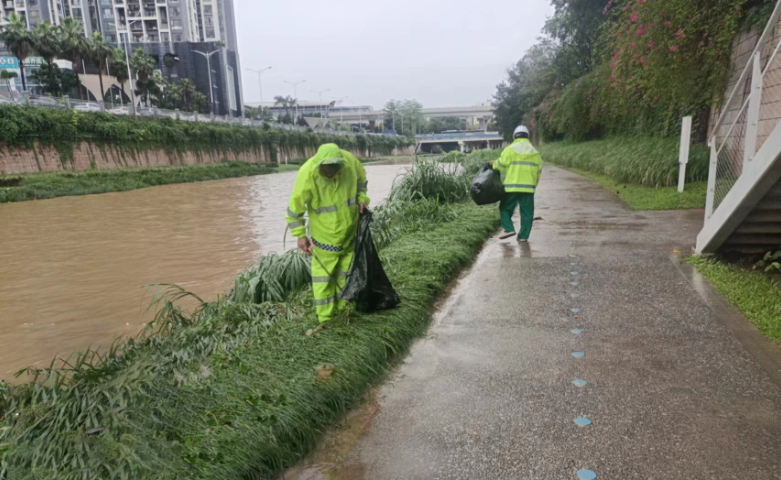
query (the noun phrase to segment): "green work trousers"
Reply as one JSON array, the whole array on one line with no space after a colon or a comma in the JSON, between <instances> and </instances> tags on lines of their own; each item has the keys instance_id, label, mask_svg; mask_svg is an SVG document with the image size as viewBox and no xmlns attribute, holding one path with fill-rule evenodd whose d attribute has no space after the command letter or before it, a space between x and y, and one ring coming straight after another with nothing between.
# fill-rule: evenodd
<instances>
[{"instance_id":1,"label":"green work trousers","mask_svg":"<svg viewBox=\"0 0 781 480\"><path fill-rule=\"evenodd\" d=\"M500 203L499 207L501 216L501 220L504 231L508 233L515 232L515 228L512 219L516 206L520 206L521 228L517 238L528 240L532 230L534 215L534 193L506 193L504 198Z\"/></svg>"}]
</instances>

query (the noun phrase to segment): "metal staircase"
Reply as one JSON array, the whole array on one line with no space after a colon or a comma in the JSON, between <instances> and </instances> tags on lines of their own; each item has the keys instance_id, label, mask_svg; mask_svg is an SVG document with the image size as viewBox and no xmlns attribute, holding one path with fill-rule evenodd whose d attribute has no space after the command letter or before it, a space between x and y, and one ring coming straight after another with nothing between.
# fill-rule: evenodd
<instances>
[{"instance_id":1,"label":"metal staircase","mask_svg":"<svg viewBox=\"0 0 781 480\"><path fill-rule=\"evenodd\" d=\"M779 0L769 22L751 55L716 123L709 141L711 151L705 221L704 227L698 236L696 249L698 253L736 252L747 253L761 253L781 248L781 52L781 29L779 25L781 14L781 0Z\"/></svg>"}]
</instances>

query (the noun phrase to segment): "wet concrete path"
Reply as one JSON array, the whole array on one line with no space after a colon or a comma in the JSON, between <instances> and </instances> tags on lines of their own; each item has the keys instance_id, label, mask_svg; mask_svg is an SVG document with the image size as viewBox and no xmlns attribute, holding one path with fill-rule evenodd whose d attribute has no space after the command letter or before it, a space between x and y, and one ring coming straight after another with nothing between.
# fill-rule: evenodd
<instances>
[{"instance_id":1,"label":"wet concrete path","mask_svg":"<svg viewBox=\"0 0 781 480\"><path fill-rule=\"evenodd\" d=\"M374 394L363 410L327 441L327 445L309 464L287 473L286 479L370 479L374 480L453 479L719 479L781 479L781 392L767 366L744 340L742 344L723 321L727 311L706 300L676 261L674 251L690 251L702 220L702 211L660 212L633 212L594 182L562 170L547 167L537 198L538 214L545 219L535 225L530 245L520 245L513 240L491 240L475 265L457 287L431 327L429 337L418 342L396 374ZM779 349L759 341L775 360Z\"/></svg>"}]
</instances>

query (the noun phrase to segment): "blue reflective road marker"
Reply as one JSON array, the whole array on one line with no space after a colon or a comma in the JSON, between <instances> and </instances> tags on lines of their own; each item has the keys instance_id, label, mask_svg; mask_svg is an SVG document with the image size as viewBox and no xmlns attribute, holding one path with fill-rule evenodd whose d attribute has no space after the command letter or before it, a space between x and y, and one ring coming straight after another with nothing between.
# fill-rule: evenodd
<instances>
[{"instance_id":1,"label":"blue reflective road marker","mask_svg":"<svg viewBox=\"0 0 781 480\"><path fill-rule=\"evenodd\" d=\"M570 282L571 285L576 286L580 285L580 282L574 281L576 282Z\"/></svg>"},{"instance_id":2,"label":"blue reflective road marker","mask_svg":"<svg viewBox=\"0 0 781 480\"><path fill-rule=\"evenodd\" d=\"M570 331L572 332L570 333L574 334L579 335L583 333L583 330L581 329L574 329Z\"/></svg>"},{"instance_id":3,"label":"blue reflective road marker","mask_svg":"<svg viewBox=\"0 0 781 480\"><path fill-rule=\"evenodd\" d=\"M578 418L574 420L574 423L580 426L587 426L592 424L591 420L590 420L587 418Z\"/></svg>"},{"instance_id":4,"label":"blue reflective road marker","mask_svg":"<svg viewBox=\"0 0 781 480\"><path fill-rule=\"evenodd\" d=\"M573 308L570 310L574 313L578 313L582 310L579 308Z\"/></svg>"},{"instance_id":5,"label":"blue reflective road marker","mask_svg":"<svg viewBox=\"0 0 781 480\"><path fill-rule=\"evenodd\" d=\"M578 387L582 387L586 385L588 383L584 380L577 379L572 381L572 384Z\"/></svg>"},{"instance_id":6,"label":"blue reflective road marker","mask_svg":"<svg viewBox=\"0 0 781 480\"><path fill-rule=\"evenodd\" d=\"M573 293L571 294L570 294L572 298L577 298L581 297L581 294L577 293Z\"/></svg>"},{"instance_id":7,"label":"blue reflective road marker","mask_svg":"<svg viewBox=\"0 0 781 480\"><path fill-rule=\"evenodd\" d=\"M585 470L579 470L577 473L579 479L582 480L593 480L597 479L597 474L591 470L587 470L583 469Z\"/></svg>"},{"instance_id":8,"label":"blue reflective road marker","mask_svg":"<svg viewBox=\"0 0 781 480\"><path fill-rule=\"evenodd\" d=\"M572 355L573 356L577 358L581 358L585 356L585 353L583 352L573 352Z\"/></svg>"},{"instance_id":9,"label":"blue reflective road marker","mask_svg":"<svg viewBox=\"0 0 781 480\"><path fill-rule=\"evenodd\" d=\"M571 275L575 276L579 275L579 272L571 272Z\"/></svg>"}]
</instances>

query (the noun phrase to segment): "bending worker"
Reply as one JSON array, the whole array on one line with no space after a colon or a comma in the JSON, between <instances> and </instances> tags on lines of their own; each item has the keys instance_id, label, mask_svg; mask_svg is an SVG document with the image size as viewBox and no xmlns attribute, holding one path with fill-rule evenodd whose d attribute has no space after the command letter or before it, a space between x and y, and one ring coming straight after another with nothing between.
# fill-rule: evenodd
<instances>
[{"instance_id":1,"label":"bending worker","mask_svg":"<svg viewBox=\"0 0 781 480\"><path fill-rule=\"evenodd\" d=\"M518 240L522 242L528 241L532 230L534 215L534 196L542 168L542 162L540 154L531 144L529 140L529 130L524 126L518 126L514 132L514 141L511 145L504 149L500 159L492 163L493 169L501 171L505 190L505 196L499 206L504 233L499 237L503 239L510 238L516 234L514 224L512 219L516 206L520 206L521 224Z\"/></svg>"},{"instance_id":2,"label":"bending worker","mask_svg":"<svg viewBox=\"0 0 781 480\"><path fill-rule=\"evenodd\" d=\"M298 238L298 247L304 253L312 256L311 268L314 296L318 319L322 323L332 319L340 309L342 301L338 297L345 284L354 251L353 241L357 230L359 215L365 211L370 201L367 195L368 184L364 167L351 153L341 150L334 144L324 144L318 150L315 156L309 159L299 170L287 212L287 221L293 236ZM309 214L309 239L304 214Z\"/></svg>"}]
</instances>

